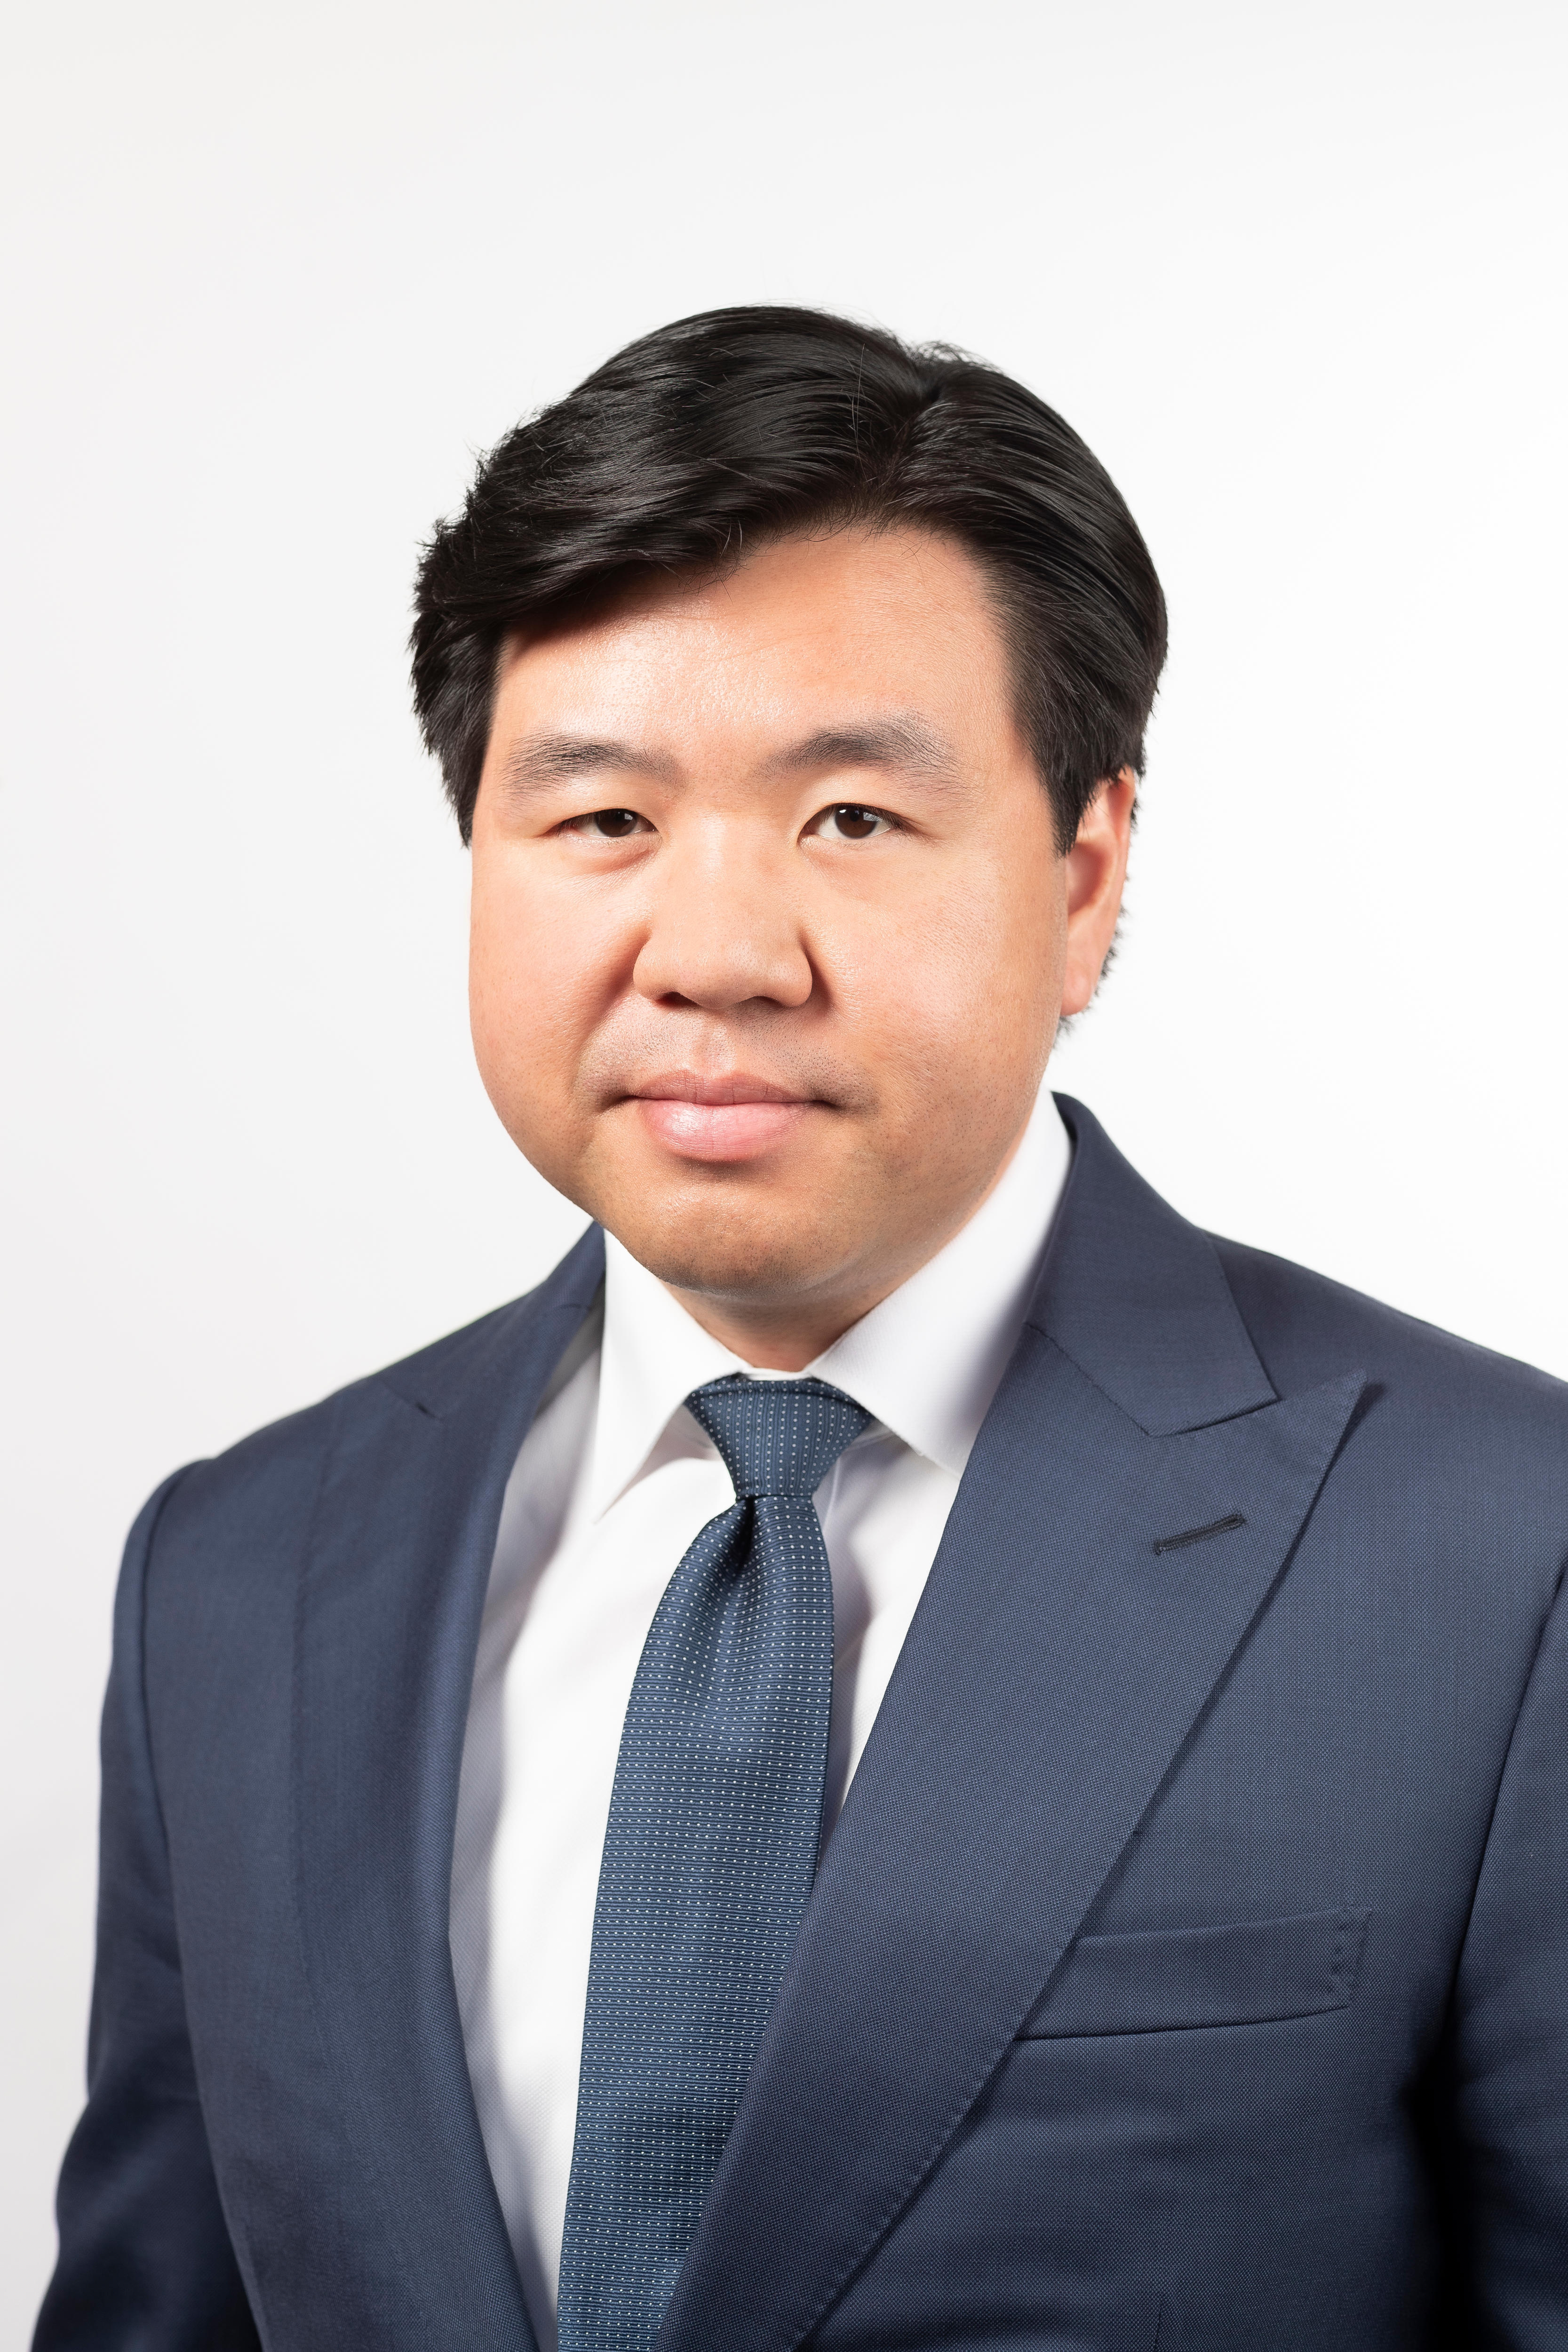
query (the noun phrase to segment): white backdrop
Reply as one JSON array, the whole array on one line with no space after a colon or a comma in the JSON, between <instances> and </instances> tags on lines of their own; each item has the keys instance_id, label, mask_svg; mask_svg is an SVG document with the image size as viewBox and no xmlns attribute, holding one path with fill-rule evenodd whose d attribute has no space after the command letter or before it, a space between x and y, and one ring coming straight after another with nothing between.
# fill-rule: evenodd
<instances>
[{"instance_id":1,"label":"white backdrop","mask_svg":"<svg viewBox=\"0 0 1568 2352\"><path fill-rule=\"evenodd\" d=\"M118 1546L140 1499L164 1471L465 1320L537 1279L582 1222L515 1158L470 1071L462 992L466 866L408 718L403 648L416 541L459 499L476 451L637 331L723 300L804 299L969 345L1061 406L1112 469L1167 583L1173 625L1120 965L1058 1065L1151 1178L1187 1213L1565 1375L1563 629L1563 13L1556 2L993 0L706 5L699 0L226 1L13 7L0 139L5 205L1 990L5 1032L5 1562L0 2343L21 2346L52 2254L51 2179L79 2095L94 1872L95 1734Z\"/></svg>"}]
</instances>

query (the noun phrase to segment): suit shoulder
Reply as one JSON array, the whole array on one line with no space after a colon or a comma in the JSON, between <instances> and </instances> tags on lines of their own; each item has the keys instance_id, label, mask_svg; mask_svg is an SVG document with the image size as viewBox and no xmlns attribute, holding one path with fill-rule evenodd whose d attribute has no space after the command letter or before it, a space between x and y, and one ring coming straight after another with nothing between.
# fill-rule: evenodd
<instances>
[{"instance_id":1,"label":"suit shoulder","mask_svg":"<svg viewBox=\"0 0 1568 2352\"><path fill-rule=\"evenodd\" d=\"M463 1410L465 1401L500 1372L520 1343L553 1324L563 1338L583 1319L603 1276L602 1236L593 1226L536 1288L410 1354L248 1435L216 1457L189 1466L167 1496L159 1527L160 1549L185 1533L205 1534L217 1522L265 1537L309 1514L333 1444L345 1433L384 1428L387 1416L417 1415L440 1421Z\"/></svg>"},{"instance_id":2,"label":"suit shoulder","mask_svg":"<svg viewBox=\"0 0 1568 2352\"><path fill-rule=\"evenodd\" d=\"M164 1501L159 1522L160 1549L218 1517L238 1515L257 1524L309 1509L331 1442L337 1433L358 1417L427 1410L424 1398L443 1393L472 1361L485 1359L498 1336L525 1315L533 1293L497 1308L403 1359L340 1388L317 1402L252 1432L216 1456L191 1464L177 1475Z\"/></svg>"},{"instance_id":3,"label":"suit shoulder","mask_svg":"<svg viewBox=\"0 0 1568 2352\"><path fill-rule=\"evenodd\" d=\"M1568 1434L1568 1383L1541 1370L1482 1347L1280 1256L1215 1235L1209 1235L1249 1335L1273 1381L1283 1394L1333 1376L1352 1362L1371 1379L1420 1398L1424 1404L1447 1403L1471 1414L1521 1416L1562 1439Z\"/></svg>"}]
</instances>

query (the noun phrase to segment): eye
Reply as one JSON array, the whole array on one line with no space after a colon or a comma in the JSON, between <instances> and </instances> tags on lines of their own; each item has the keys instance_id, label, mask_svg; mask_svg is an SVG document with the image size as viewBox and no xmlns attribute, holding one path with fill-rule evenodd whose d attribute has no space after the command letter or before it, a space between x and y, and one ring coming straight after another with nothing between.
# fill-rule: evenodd
<instances>
[{"instance_id":1,"label":"eye","mask_svg":"<svg viewBox=\"0 0 1568 2352\"><path fill-rule=\"evenodd\" d=\"M813 828L822 837L842 841L861 842L893 828L893 820L881 811L858 803L838 803L822 812L814 822Z\"/></svg>"},{"instance_id":2,"label":"eye","mask_svg":"<svg viewBox=\"0 0 1568 2352\"><path fill-rule=\"evenodd\" d=\"M639 829L649 830L646 820L631 810L623 808L611 808L596 811L570 820L565 829L585 837L616 840L626 839Z\"/></svg>"}]
</instances>

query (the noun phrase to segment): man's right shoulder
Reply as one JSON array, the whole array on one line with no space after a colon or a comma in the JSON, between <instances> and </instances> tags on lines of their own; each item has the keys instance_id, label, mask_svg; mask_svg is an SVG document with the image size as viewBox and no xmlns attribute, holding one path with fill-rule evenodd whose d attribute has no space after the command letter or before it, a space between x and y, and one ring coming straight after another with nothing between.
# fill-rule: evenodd
<instances>
[{"instance_id":1,"label":"man's right shoulder","mask_svg":"<svg viewBox=\"0 0 1568 2352\"><path fill-rule=\"evenodd\" d=\"M310 1516L330 1457L340 1442L395 1413L421 1410L417 1401L426 1388L447 1381L470 1353L486 1352L486 1340L529 1303L525 1299L510 1302L387 1367L346 1384L310 1404L251 1432L215 1456L195 1459L174 1474L159 1493L156 1534L160 1551L226 1521L247 1526L254 1535L279 1531L279 1522Z\"/></svg>"},{"instance_id":2,"label":"man's right shoulder","mask_svg":"<svg viewBox=\"0 0 1568 2352\"><path fill-rule=\"evenodd\" d=\"M217 1455L191 1463L167 1481L156 1498L159 1551L222 1531L246 1553L275 1552L279 1538L297 1531L312 1517L330 1464L341 1462L351 1477L355 1451L384 1444L389 1423L443 1421L480 1386L505 1377L531 1337L548 1323L558 1325L563 1343L580 1318L595 1283L593 1229L538 1287L310 1405L251 1433Z\"/></svg>"}]
</instances>

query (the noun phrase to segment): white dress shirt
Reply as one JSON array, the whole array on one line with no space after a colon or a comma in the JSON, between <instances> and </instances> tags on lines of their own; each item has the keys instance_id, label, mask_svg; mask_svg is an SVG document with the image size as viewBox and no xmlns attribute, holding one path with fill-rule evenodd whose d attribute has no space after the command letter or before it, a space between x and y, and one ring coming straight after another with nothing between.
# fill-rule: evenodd
<instances>
[{"instance_id":1,"label":"white dress shirt","mask_svg":"<svg viewBox=\"0 0 1568 2352\"><path fill-rule=\"evenodd\" d=\"M453 1873L450 1940L468 2057L487 2151L543 2352L554 2352L556 2284L571 2161L596 1889L622 1725L640 1654L665 1586L698 1532L735 1500L728 1472L683 1399L701 1383L739 1371L768 1379L703 1330L658 1279L608 1237L603 1306L568 1351L521 1449L506 1491L479 1648L463 1760ZM1016 1343L1070 1159L1070 1142L1045 1089L1016 1155L993 1192L952 1241L807 1368L852 1397L874 1417L816 1493L834 1582L835 1655L826 1819L834 1819L874 1721L938 1546L967 1458Z\"/></svg>"}]
</instances>

